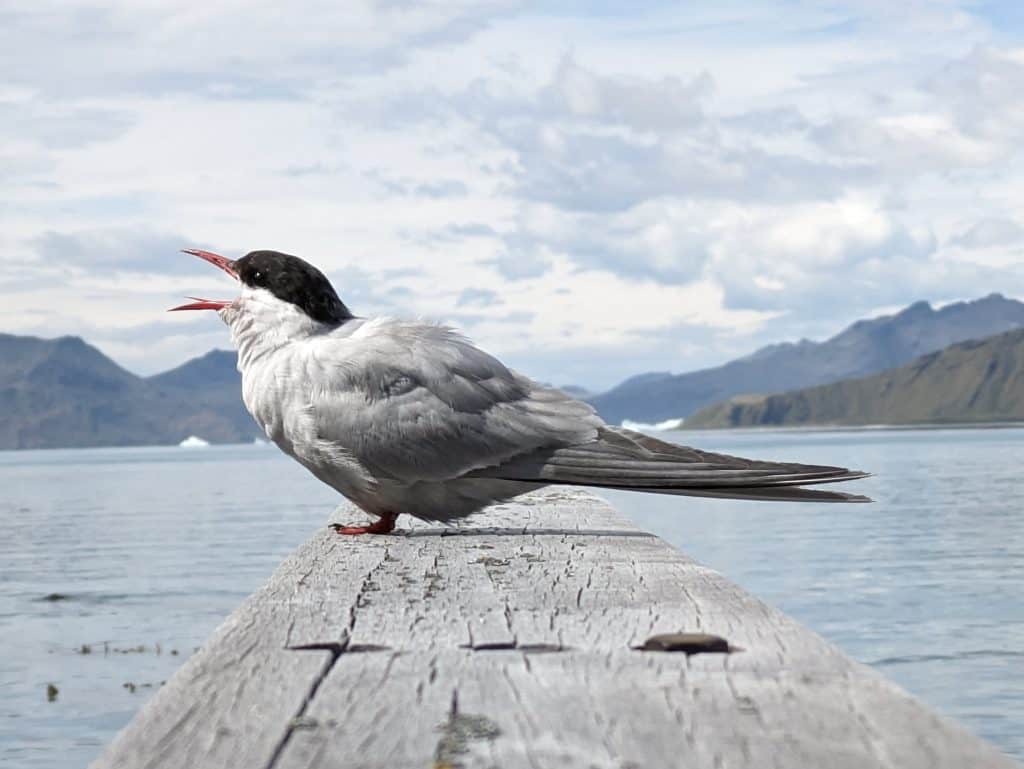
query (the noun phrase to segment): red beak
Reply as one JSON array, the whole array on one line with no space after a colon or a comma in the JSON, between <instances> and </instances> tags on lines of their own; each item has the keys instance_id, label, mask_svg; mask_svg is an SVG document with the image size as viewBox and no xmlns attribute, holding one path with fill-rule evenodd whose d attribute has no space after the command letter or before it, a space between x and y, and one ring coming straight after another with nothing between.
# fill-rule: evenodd
<instances>
[{"instance_id":1,"label":"red beak","mask_svg":"<svg viewBox=\"0 0 1024 769\"><path fill-rule=\"evenodd\" d=\"M183 249L182 252L196 256L210 263L224 271L237 281L239 278L234 266L234 262L223 256L207 251L196 249Z\"/></svg>"},{"instance_id":2,"label":"red beak","mask_svg":"<svg viewBox=\"0 0 1024 769\"><path fill-rule=\"evenodd\" d=\"M239 278L234 266L234 262L223 256L207 251L196 249L183 249L183 253L187 253L198 257L212 264L225 272L237 281ZM193 297L187 297L194 300L193 302L170 309L169 311L200 310L213 310L218 311L232 304L231 300L212 300Z\"/></svg>"},{"instance_id":3,"label":"red beak","mask_svg":"<svg viewBox=\"0 0 1024 769\"><path fill-rule=\"evenodd\" d=\"M229 300L215 300L203 299L196 297L187 297L195 301L191 303L175 307L168 310L168 312L191 310L213 310L218 311L233 303Z\"/></svg>"}]
</instances>

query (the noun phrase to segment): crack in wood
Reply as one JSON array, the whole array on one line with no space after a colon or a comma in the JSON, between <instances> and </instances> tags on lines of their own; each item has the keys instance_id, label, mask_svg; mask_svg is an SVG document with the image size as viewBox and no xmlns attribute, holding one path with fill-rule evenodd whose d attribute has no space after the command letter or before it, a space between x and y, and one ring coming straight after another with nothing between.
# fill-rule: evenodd
<instances>
[{"instance_id":1,"label":"crack in wood","mask_svg":"<svg viewBox=\"0 0 1024 769\"><path fill-rule=\"evenodd\" d=\"M494 742L503 732L495 722L486 716L466 714L460 712L458 702L458 689L453 689L448 720L437 728L441 733L434 752L434 769L463 769L466 765L465 760L471 753L476 743Z\"/></svg>"},{"instance_id":2,"label":"crack in wood","mask_svg":"<svg viewBox=\"0 0 1024 769\"><path fill-rule=\"evenodd\" d=\"M306 713L318 690L344 652L344 649L328 649L332 652L319 673L313 681L295 716L291 719L281 739L272 752L264 769L274 769L297 728L305 728L304 720Z\"/></svg>"}]
</instances>

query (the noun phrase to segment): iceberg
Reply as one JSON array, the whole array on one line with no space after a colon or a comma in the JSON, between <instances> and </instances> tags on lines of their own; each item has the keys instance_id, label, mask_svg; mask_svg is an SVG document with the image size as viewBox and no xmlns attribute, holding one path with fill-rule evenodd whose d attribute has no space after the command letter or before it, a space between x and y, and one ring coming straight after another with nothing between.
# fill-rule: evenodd
<instances>
[{"instance_id":1,"label":"iceberg","mask_svg":"<svg viewBox=\"0 0 1024 769\"><path fill-rule=\"evenodd\" d=\"M186 448L201 448L210 446L209 442L202 439L196 436L190 436L179 444L179 447Z\"/></svg>"},{"instance_id":2,"label":"iceberg","mask_svg":"<svg viewBox=\"0 0 1024 769\"><path fill-rule=\"evenodd\" d=\"M625 419L621 422L621 426L625 429L641 432L656 431L664 431L681 429L684 419L682 418L675 418L653 423L646 423Z\"/></svg>"}]
</instances>

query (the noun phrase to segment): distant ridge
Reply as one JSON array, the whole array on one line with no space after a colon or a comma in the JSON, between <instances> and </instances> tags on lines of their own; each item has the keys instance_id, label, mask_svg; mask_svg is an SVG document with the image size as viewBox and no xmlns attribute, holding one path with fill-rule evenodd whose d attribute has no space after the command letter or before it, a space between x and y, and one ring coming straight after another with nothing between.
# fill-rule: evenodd
<instances>
[{"instance_id":1,"label":"distant ridge","mask_svg":"<svg viewBox=\"0 0 1024 769\"><path fill-rule=\"evenodd\" d=\"M241 376L237 369L237 355L233 351L213 350L203 356L193 359L169 371L150 377L147 381L154 385L170 389L196 391L227 387L234 388L240 393L241 385Z\"/></svg>"},{"instance_id":2,"label":"distant ridge","mask_svg":"<svg viewBox=\"0 0 1024 769\"><path fill-rule=\"evenodd\" d=\"M125 370L78 337L65 337L49 340L0 334L0 449L56 448L73 447L176 444L193 434L212 442L248 442L263 435L241 405L238 375L234 371L234 353L214 352L158 377L144 379Z\"/></svg>"},{"instance_id":3,"label":"distant ridge","mask_svg":"<svg viewBox=\"0 0 1024 769\"><path fill-rule=\"evenodd\" d=\"M175 445L193 435L213 443L249 443L264 436L243 407L235 352L216 350L156 376L145 378L130 373L78 337L47 339L0 334L0 449L141 445ZM653 425L692 414L701 407L749 392L782 392L859 377L902 366L919 356L967 339L984 337L1024 326L1024 304L996 294L975 301L958 303L936 310L921 301L894 315L859 321L828 341L775 344L720 367L679 375L656 371L632 377L608 393L591 397L578 387L572 390L591 401L611 423L628 419ZM761 419L750 414L740 420Z\"/></svg>"},{"instance_id":4,"label":"distant ridge","mask_svg":"<svg viewBox=\"0 0 1024 769\"><path fill-rule=\"evenodd\" d=\"M653 423L690 415L702 407L745 393L774 393L864 376L904 365L919 356L968 339L982 338L1024 326L1024 303L995 294L973 301L955 303L936 310L923 301L912 304L899 313L856 322L827 341L774 344L721 366L685 374L651 373L633 377L607 392L588 399L608 422L619 423L624 419Z\"/></svg>"},{"instance_id":5,"label":"distant ridge","mask_svg":"<svg viewBox=\"0 0 1024 769\"><path fill-rule=\"evenodd\" d=\"M1023 328L981 340L962 342L918 358L908 365L868 377L766 396L739 396L699 411L686 421L685 429L766 426L903 424L1012 421L1024 421L1024 332Z\"/></svg>"}]
</instances>

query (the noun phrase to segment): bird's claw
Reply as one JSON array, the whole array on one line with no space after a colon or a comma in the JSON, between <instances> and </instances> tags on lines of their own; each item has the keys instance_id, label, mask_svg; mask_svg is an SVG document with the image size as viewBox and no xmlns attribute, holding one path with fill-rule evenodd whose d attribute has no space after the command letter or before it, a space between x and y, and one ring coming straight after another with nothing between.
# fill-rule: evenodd
<instances>
[{"instance_id":1,"label":"bird's claw","mask_svg":"<svg viewBox=\"0 0 1024 769\"><path fill-rule=\"evenodd\" d=\"M397 514L382 514L377 521L371 524L360 526L350 526L342 524L332 524L330 525L337 534L348 536L367 534L386 534L394 531Z\"/></svg>"}]
</instances>

